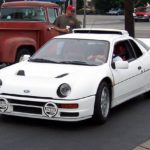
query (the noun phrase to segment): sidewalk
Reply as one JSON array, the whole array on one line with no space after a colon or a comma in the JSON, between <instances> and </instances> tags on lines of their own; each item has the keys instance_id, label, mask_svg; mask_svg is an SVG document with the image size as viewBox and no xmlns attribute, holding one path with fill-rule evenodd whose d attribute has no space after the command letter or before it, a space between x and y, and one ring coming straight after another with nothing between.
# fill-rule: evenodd
<instances>
[{"instance_id":1,"label":"sidewalk","mask_svg":"<svg viewBox=\"0 0 150 150\"><path fill-rule=\"evenodd\" d=\"M140 145L134 148L133 150L150 150L150 140L147 141Z\"/></svg>"}]
</instances>

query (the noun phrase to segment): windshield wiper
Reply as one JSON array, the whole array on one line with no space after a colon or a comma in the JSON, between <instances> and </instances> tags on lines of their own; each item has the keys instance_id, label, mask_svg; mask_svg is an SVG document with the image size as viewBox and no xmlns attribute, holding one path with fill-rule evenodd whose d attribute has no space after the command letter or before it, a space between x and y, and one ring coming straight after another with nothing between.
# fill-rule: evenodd
<instances>
[{"instance_id":1,"label":"windshield wiper","mask_svg":"<svg viewBox=\"0 0 150 150\"><path fill-rule=\"evenodd\" d=\"M57 61L49 60L41 58L34 58L36 59L32 59L28 60L31 62L35 62L48 63L59 63Z\"/></svg>"},{"instance_id":2,"label":"windshield wiper","mask_svg":"<svg viewBox=\"0 0 150 150\"><path fill-rule=\"evenodd\" d=\"M69 64L82 65L95 66L95 64L90 64L86 62L80 61L62 61L58 63Z\"/></svg>"}]
</instances>

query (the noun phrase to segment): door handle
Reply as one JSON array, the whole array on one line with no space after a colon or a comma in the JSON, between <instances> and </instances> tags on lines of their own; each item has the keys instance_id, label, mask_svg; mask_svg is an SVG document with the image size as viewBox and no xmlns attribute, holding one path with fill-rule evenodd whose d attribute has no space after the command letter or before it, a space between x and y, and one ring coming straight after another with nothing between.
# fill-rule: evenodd
<instances>
[{"instance_id":1,"label":"door handle","mask_svg":"<svg viewBox=\"0 0 150 150\"><path fill-rule=\"evenodd\" d=\"M47 31L50 31L55 28L53 27L49 27L48 26Z\"/></svg>"}]
</instances>

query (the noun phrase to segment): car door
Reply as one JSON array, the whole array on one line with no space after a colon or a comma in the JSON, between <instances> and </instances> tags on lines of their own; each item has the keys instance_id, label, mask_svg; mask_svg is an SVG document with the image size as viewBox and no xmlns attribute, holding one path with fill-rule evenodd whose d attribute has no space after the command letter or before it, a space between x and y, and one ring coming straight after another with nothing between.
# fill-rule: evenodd
<instances>
[{"instance_id":1,"label":"car door","mask_svg":"<svg viewBox=\"0 0 150 150\"><path fill-rule=\"evenodd\" d=\"M135 42L131 40L130 39L130 43L131 43L134 50L140 62L142 63L143 67L143 80L142 82L144 83L145 91L150 91L150 50L149 46L145 45L144 43L139 41L141 45L140 45L141 49L139 48ZM144 51L143 55L140 55L140 52L142 48L143 52Z\"/></svg>"},{"instance_id":2,"label":"car door","mask_svg":"<svg viewBox=\"0 0 150 150\"><path fill-rule=\"evenodd\" d=\"M126 49L126 53L123 55L126 55L126 60L121 60L124 61L128 61L128 68L126 69L116 69L112 67L112 72L114 80L113 84L113 96L114 102L113 100L112 105L116 105L125 101L128 99L129 99L140 93L144 90L143 75L143 66L139 60L136 56L130 43L128 40L124 40L126 41L117 42L114 46L118 44L122 44L124 45Z\"/></svg>"}]
</instances>

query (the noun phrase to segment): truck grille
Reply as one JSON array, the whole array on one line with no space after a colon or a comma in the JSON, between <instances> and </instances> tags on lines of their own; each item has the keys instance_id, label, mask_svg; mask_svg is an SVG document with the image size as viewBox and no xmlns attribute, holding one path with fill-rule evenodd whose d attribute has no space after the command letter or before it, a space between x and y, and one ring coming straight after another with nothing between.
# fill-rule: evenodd
<instances>
[{"instance_id":1,"label":"truck grille","mask_svg":"<svg viewBox=\"0 0 150 150\"><path fill-rule=\"evenodd\" d=\"M139 17L143 17L145 15L136 15Z\"/></svg>"}]
</instances>

